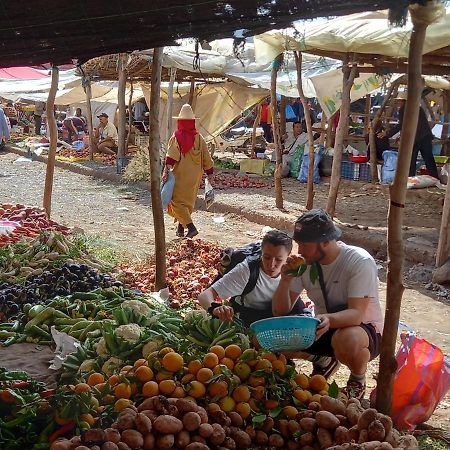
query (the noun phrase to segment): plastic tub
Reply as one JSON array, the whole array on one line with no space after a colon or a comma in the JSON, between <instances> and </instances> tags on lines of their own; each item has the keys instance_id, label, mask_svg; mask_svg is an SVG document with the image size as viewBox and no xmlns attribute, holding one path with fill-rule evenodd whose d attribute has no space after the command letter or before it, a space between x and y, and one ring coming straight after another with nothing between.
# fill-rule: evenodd
<instances>
[{"instance_id":1,"label":"plastic tub","mask_svg":"<svg viewBox=\"0 0 450 450\"><path fill-rule=\"evenodd\" d=\"M8 234L13 231L16 227L20 225L18 222L10 221L0 221L0 235L3 235Z\"/></svg>"},{"instance_id":2,"label":"plastic tub","mask_svg":"<svg viewBox=\"0 0 450 450\"><path fill-rule=\"evenodd\" d=\"M350 159L350 161L357 163L364 163L368 162L369 158L366 156L362 155L354 156L356 155L351 155L349 159Z\"/></svg>"}]
</instances>

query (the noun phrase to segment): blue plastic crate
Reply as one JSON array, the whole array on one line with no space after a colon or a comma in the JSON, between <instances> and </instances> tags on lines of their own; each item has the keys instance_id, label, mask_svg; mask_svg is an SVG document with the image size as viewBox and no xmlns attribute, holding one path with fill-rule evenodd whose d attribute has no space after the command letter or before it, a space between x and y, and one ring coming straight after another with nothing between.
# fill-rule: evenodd
<instances>
[{"instance_id":1,"label":"blue plastic crate","mask_svg":"<svg viewBox=\"0 0 450 450\"><path fill-rule=\"evenodd\" d=\"M360 166L359 169L359 181L365 181L370 182L371 180L371 171L370 164L368 163L363 163L361 164L357 164Z\"/></svg>"},{"instance_id":2,"label":"blue plastic crate","mask_svg":"<svg viewBox=\"0 0 450 450\"><path fill-rule=\"evenodd\" d=\"M368 163L356 163L349 161L341 161L341 178L356 181L371 181L371 177L370 164Z\"/></svg>"}]
</instances>

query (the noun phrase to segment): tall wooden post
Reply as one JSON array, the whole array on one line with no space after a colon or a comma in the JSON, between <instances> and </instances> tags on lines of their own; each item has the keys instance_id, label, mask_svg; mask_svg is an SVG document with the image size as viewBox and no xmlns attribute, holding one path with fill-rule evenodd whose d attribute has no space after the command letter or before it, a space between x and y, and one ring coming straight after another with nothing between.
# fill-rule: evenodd
<instances>
[{"instance_id":1,"label":"tall wooden post","mask_svg":"<svg viewBox=\"0 0 450 450\"><path fill-rule=\"evenodd\" d=\"M281 96L280 107L279 115L280 119L280 135L283 140L286 134L286 115L287 97L283 95Z\"/></svg>"},{"instance_id":2,"label":"tall wooden post","mask_svg":"<svg viewBox=\"0 0 450 450\"><path fill-rule=\"evenodd\" d=\"M125 149L126 148L127 150L131 139L131 137L133 122L132 106L133 94L134 91L133 86L133 82L131 79L130 84L130 90L128 102L128 115L129 113L128 122L128 130Z\"/></svg>"},{"instance_id":3,"label":"tall wooden post","mask_svg":"<svg viewBox=\"0 0 450 450\"><path fill-rule=\"evenodd\" d=\"M251 149L251 158L255 158L256 156L256 151L255 153L256 145L256 135L257 127L259 126L260 122L261 108L261 104L259 103L256 107L256 115L253 124L252 134Z\"/></svg>"},{"instance_id":4,"label":"tall wooden post","mask_svg":"<svg viewBox=\"0 0 450 450\"><path fill-rule=\"evenodd\" d=\"M413 146L417 128L410 125L418 123L419 109L423 84L421 75L422 65L422 54L427 26L439 17L437 13L438 8L444 8L436 2L428 2L426 6L413 5L409 8L413 25L410 41L408 61L408 90L400 142L398 162L394 181L390 188L390 203L388 215L388 261L387 284L386 313L381 347L376 406L379 411L390 416L394 378L397 366L395 356L395 350L402 297L404 289L402 282L404 257L404 244L402 232L403 216L406 198L406 189Z\"/></svg>"},{"instance_id":5,"label":"tall wooden post","mask_svg":"<svg viewBox=\"0 0 450 450\"><path fill-rule=\"evenodd\" d=\"M339 123L336 132L333 160L330 187L326 208L328 213L333 217L335 213L336 204L340 181L342 156L344 139L348 132L348 126L350 106L350 91L354 81L356 74L357 65L353 62L352 68L350 68L348 58L344 61L343 72L343 82L342 101L340 111Z\"/></svg>"},{"instance_id":6,"label":"tall wooden post","mask_svg":"<svg viewBox=\"0 0 450 450\"><path fill-rule=\"evenodd\" d=\"M334 118L330 117L327 122L327 126L325 144L326 148L334 147L333 138L333 119Z\"/></svg>"},{"instance_id":7,"label":"tall wooden post","mask_svg":"<svg viewBox=\"0 0 450 450\"><path fill-rule=\"evenodd\" d=\"M449 135L449 126L448 124L450 120L450 90L445 90L447 91L443 91L443 109L444 123L447 123L443 127L441 135L441 139L447 140L443 143L442 151L441 149L441 155L450 156L450 143L448 135Z\"/></svg>"},{"instance_id":8,"label":"tall wooden post","mask_svg":"<svg viewBox=\"0 0 450 450\"><path fill-rule=\"evenodd\" d=\"M167 110L167 136L166 143L167 143L172 134L173 130L173 121L172 117L173 113L173 95L174 81L175 83L177 68L170 68L170 75L168 91Z\"/></svg>"},{"instance_id":9,"label":"tall wooden post","mask_svg":"<svg viewBox=\"0 0 450 450\"><path fill-rule=\"evenodd\" d=\"M371 98L370 94L367 94L365 98L365 106L364 125L364 135L367 135L369 131L370 121L371 100Z\"/></svg>"},{"instance_id":10,"label":"tall wooden post","mask_svg":"<svg viewBox=\"0 0 450 450\"><path fill-rule=\"evenodd\" d=\"M436 260L436 266L439 267L441 266L448 260L450 251L450 178L447 182L446 191L441 222L440 232Z\"/></svg>"},{"instance_id":11,"label":"tall wooden post","mask_svg":"<svg viewBox=\"0 0 450 450\"><path fill-rule=\"evenodd\" d=\"M161 175L160 136L159 116L160 108L160 94L163 48L154 48L153 55L151 79L150 108L150 131L149 150L151 195L155 242L156 276L155 283L156 291L166 287L166 253L165 230L164 215L160 191Z\"/></svg>"},{"instance_id":12,"label":"tall wooden post","mask_svg":"<svg viewBox=\"0 0 450 450\"><path fill-rule=\"evenodd\" d=\"M58 89L59 75L59 68L53 64L51 72L51 86L49 92L46 106L47 126L50 143L48 153L45 182L43 201L43 207L49 219L51 215L51 207L53 183L55 160L56 155L57 139L58 138L56 121L54 113L54 107L56 95Z\"/></svg>"},{"instance_id":13,"label":"tall wooden post","mask_svg":"<svg viewBox=\"0 0 450 450\"><path fill-rule=\"evenodd\" d=\"M117 157L124 157L126 152L126 105L125 101L126 81L126 61L127 57L126 54L122 54L119 56L118 67L118 105L119 109L118 132L118 150Z\"/></svg>"},{"instance_id":14,"label":"tall wooden post","mask_svg":"<svg viewBox=\"0 0 450 450\"><path fill-rule=\"evenodd\" d=\"M194 98L195 90L195 77L191 77L191 81L189 95L188 102L191 107L193 107Z\"/></svg>"},{"instance_id":15,"label":"tall wooden post","mask_svg":"<svg viewBox=\"0 0 450 450\"><path fill-rule=\"evenodd\" d=\"M303 91L302 80L302 53L296 51L294 54L296 63L297 77L297 87L300 99L303 106L306 129L308 137L308 151L309 161L307 185L307 201L306 208L309 210L313 208L314 196L314 186L313 182L314 174L314 161L315 157L314 150L314 141L312 129L311 116L308 103Z\"/></svg>"},{"instance_id":16,"label":"tall wooden post","mask_svg":"<svg viewBox=\"0 0 450 450\"><path fill-rule=\"evenodd\" d=\"M82 84L85 91L86 97L87 119L87 123L89 138L89 159L92 160L94 159L94 146L95 148L94 139L93 124L92 109L91 100L92 96L91 85L91 81L89 76L85 76L83 79Z\"/></svg>"},{"instance_id":17,"label":"tall wooden post","mask_svg":"<svg viewBox=\"0 0 450 450\"><path fill-rule=\"evenodd\" d=\"M272 64L271 79L271 100L272 122L273 134L276 153L276 167L274 175L275 185L276 207L283 210L284 204L282 186L282 151L278 112L276 93L276 84L278 71L283 61L283 54L279 54L274 60Z\"/></svg>"},{"instance_id":18,"label":"tall wooden post","mask_svg":"<svg viewBox=\"0 0 450 450\"><path fill-rule=\"evenodd\" d=\"M329 130L325 130L325 126L327 122L327 120L324 112L322 110L321 125L320 123L321 129L321 130L319 142L321 145L325 145L325 143L327 132Z\"/></svg>"}]
</instances>

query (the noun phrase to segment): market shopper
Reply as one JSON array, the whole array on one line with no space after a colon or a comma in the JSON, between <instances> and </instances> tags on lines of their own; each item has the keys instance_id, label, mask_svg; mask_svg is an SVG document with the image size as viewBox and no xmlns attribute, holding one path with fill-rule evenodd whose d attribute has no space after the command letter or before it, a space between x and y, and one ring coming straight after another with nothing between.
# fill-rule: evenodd
<instances>
[{"instance_id":1,"label":"market shopper","mask_svg":"<svg viewBox=\"0 0 450 450\"><path fill-rule=\"evenodd\" d=\"M208 151L206 142L196 129L196 119L190 104L184 104L181 109L179 116L174 117L177 121L177 129L169 140L167 154L162 179L167 180L169 171L173 171L175 182L172 198L168 207L168 212L178 223L176 236L191 238L197 235L198 231L193 222L191 217L204 171L212 185L213 170L214 164ZM187 235L183 235L187 227Z\"/></svg>"},{"instance_id":2,"label":"market shopper","mask_svg":"<svg viewBox=\"0 0 450 450\"><path fill-rule=\"evenodd\" d=\"M40 101L39 101L35 103L34 115L35 131L36 136L41 134L42 118L43 115L45 110L45 103Z\"/></svg>"},{"instance_id":3,"label":"market shopper","mask_svg":"<svg viewBox=\"0 0 450 450\"><path fill-rule=\"evenodd\" d=\"M308 139L308 135L303 130L300 120L293 123L292 129L292 133L289 134L284 144L283 154L282 161L283 164L282 169L282 176L287 177L290 172L291 163L294 156L299 147L304 146Z\"/></svg>"},{"instance_id":4,"label":"market shopper","mask_svg":"<svg viewBox=\"0 0 450 450\"><path fill-rule=\"evenodd\" d=\"M313 374L320 374L328 378L339 368L339 362L347 366L351 373L347 385L347 391L350 396L360 398L364 395L366 383L365 378L368 362L379 355L383 322L383 318L378 295L378 283L377 268L374 260L367 251L359 247L350 246L338 241L341 235L340 229L336 227L328 214L322 209L313 209L302 215L295 223L293 239L298 245L299 255L291 255L282 268L280 283L273 297L273 312L276 317L288 314L304 289L315 306L315 311L320 322L314 344L307 349L290 356L307 359L313 362ZM296 267L301 257L305 259L308 267L304 274L295 278L289 274L289 270ZM311 264L314 264L319 275L315 282L310 278Z\"/></svg>"},{"instance_id":5,"label":"market shopper","mask_svg":"<svg viewBox=\"0 0 450 450\"><path fill-rule=\"evenodd\" d=\"M261 257L250 260L246 259L238 264L210 287L201 293L198 299L200 305L212 315L226 321L232 320L235 313L239 313L240 318L246 326L257 320L273 317L272 308L272 297L277 288L280 281L281 268L285 265L287 259L292 249L292 240L286 233L276 230L269 230L262 239L262 250ZM252 290L245 295L242 295L251 276L251 272L256 269L257 279L256 284ZM218 299L225 300L232 299L226 306ZM294 308L294 303L288 312Z\"/></svg>"},{"instance_id":6,"label":"market shopper","mask_svg":"<svg viewBox=\"0 0 450 450\"><path fill-rule=\"evenodd\" d=\"M81 108L77 107L75 112L75 116L83 121L85 126L87 126L87 119L86 117L82 115L82 111Z\"/></svg>"},{"instance_id":7,"label":"market shopper","mask_svg":"<svg viewBox=\"0 0 450 450\"><path fill-rule=\"evenodd\" d=\"M410 165L409 176L412 177L416 175L417 158L419 153L420 152L425 163L428 174L433 177L439 179L436 163L432 151L432 143L433 135L424 110L420 105L419 110L419 114L411 160ZM397 98L401 103L399 114L399 123L387 132L378 133L377 137L382 138L386 137L389 138L401 131L403 124L403 120L407 96L406 92L400 92L397 97Z\"/></svg>"},{"instance_id":8,"label":"market shopper","mask_svg":"<svg viewBox=\"0 0 450 450\"><path fill-rule=\"evenodd\" d=\"M116 155L118 148L118 133L116 128L113 123L108 121L108 116L106 113L102 113L96 117L99 117L100 123L98 129L94 129L94 140L95 150L100 153L111 154Z\"/></svg>"},{"instance_id":9,"label":"market shopper","mask_svg":"<svg viewBox=\"0 0 450 450\"><path fill-rule=\"evenodd\" d=\"M270 143L274 142L273 141L272 124L272 117L270 105L270 100L266 99L260 106L260 125L263 129L264 135L265 140Z\"/></svg>"},{"instance_id":10,"label":"market shopper","mask_svg":"<svg viewBox=\"0 0 450 450\"><path fill-rule=\"evenodd\" d=\"M79 133L86 133L87 129L86 124L81 117L75 116L69 116L63 120L63 126L67 131L69 143L71 143L79 139Z\"/></svg>"},{"instance_id":11,"label":"market shopper","mask_svg":"<svg viewBox=\"0 0 450 450\"><path fill-rule=\"evenodd\" d=\"M7 120L7 117L4 112L2 108L0 106L0 150L4 150L3 149L6 143L10 138L10 127Z\"/></svg>"}]
</instances>

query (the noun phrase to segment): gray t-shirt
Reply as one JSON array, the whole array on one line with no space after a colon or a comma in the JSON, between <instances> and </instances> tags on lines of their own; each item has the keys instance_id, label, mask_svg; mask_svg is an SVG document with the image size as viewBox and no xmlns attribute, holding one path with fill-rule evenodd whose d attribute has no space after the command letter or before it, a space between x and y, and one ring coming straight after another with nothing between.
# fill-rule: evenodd
<instances>
[{"instance_id":1,"label":"gray t-shirt","mask_svg":"<svg viewBox=\"0 0 450 450\"><path fill-rule=\"evenodd\" d=\"M229 272L211 286L222 299L227 299L231 297L241 295L250 277L250 271L247 260L237 265ZM246 295L244 301L244 306L259 310L270 308L272 304L272 297L278 286L280 281L280 276L273 278L264 273L260 268L259 275L255 289ZM237 298L238 302L242 304Z\"/></svg>"},{"instance_id":2,"label":"gray t-shirt","mask_svg":"<svg viewBox=\"0 0 450 450\"><path fill-rule=\"evenodd\" d=\"M350 246L340 242L341 251L335 261L327 265L321 265L330 308L345 309L349 298L370 298L362 323L371 323L380 334L383 329L383 317L378 292L378 273L375 261L367 251L359 247ZM302 276L292 280L289 291L299 294L305 289L308 297L314 302L316 314L323 314L327 312L320 284L317 279L313 285L310 279L310 265Z\"/></svg>"}]
</instances>

